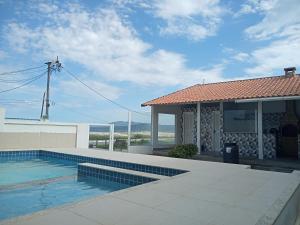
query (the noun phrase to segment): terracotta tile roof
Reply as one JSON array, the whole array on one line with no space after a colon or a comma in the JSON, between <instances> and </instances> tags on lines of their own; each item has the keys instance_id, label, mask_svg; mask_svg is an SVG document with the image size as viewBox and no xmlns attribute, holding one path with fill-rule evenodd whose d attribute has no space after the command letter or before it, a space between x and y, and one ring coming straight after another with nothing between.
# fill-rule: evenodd
<instances>
[{"instance_id":1,"label":"terracotta tile roof","mask_svg":"<svg viewBox=\"0 0 300 225\"><path fill-rule=\"evenodd\" d=\"M277 76L253 79L232 81L216 83L204 84L198 84L175 92L152 100L144 103L143 102L142 106L158 105L167 104L181 104L201 102L209 102L228 101L244 99L258 98L273 97L296 96L300 96L300 75L293 76Z\"/></svg>"}]
</instances>

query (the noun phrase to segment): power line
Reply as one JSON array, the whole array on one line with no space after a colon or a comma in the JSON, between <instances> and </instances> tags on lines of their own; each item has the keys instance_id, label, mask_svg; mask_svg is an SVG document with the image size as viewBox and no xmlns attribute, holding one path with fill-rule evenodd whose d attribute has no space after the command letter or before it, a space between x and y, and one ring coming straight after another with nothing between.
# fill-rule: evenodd
<instances>
[{"instance_id":1,"label":"power line","mask_svg":"<svg viewBox=\"0 0 300 225\"><path fill-rule=\"evenodd\" d=\"M27 78L19 79L4 79L0 78L0 83L17 83L29 81L36 78L40 76L40 73L39 75ZM44 71L43 69L42 71Z\"/></svg>"},{"instance_id":2,"label":"power line","mask_svg":"<svg viewBox=\"0 0 300 225\"><path fill-rule=\"evenodd\" d=\"M98 121L99 119L95 117L81 112L75 111L74 110L73 106L72 109L67 107L68 106L62 105L64 104L59 104L56 102L55 101L55 105L59 105L58 106L63 108L69 111L70 112L83 116L87 118L91 118L90 119ZM112 123L110 122L101 120L103 121L101 122L108 123Z\"/></svg>"},{"instance_id":3,"label":"power line","mask_svg":"<svg viewBox=\"0 0 300 225\"><path fill-rule=\"evenodd\" d=\"M0 76L11 74L12 74L28 71L38 69L44 66L42 65L43 66L33 67L32 67L24 69L13 71L6 72L0 73Z\"/></svg>"},{"instance_id":4,"label":"power line","mask_svg":"<svg viewBox=\"0 0 300 225\"><path fill-rule=\"evenodd\" d=\"M115 105L127 111L133 112L141 115L146 116L146 114L144 114L141 112L136 111L131 109L116 102L112 100L105 96L95 89L91 87L87 84L79 79L79 78L69 71L64 67L62 68L72 77L83 85L87 88L101 97L105 99Z\"/></svg>"},{"instance_id":5,"label":"power line","mask_svg":"<svg viewBox=\"0 0 300 225\"><path fill-rule=\"evenodd\" d=\"M30 84L31 83L32 83L37 80L44 76L46 74L45 72L41 74L40 75L35 77L35 78L32 79L27 82L26 82L21 85L17 86L13 88L8 89L1 91L0 90L0 94L3 93L15 90L21 88Z\"/></svg>"},{"instance_id":6,"label":"power line","mask_svg":"<svg viewBox=\"0 0 300 225\"><path fill-rule=\"evenodd\" d=\"M8 102L13 103L19 103L34 102L40 102L40 100L33 100L19 99L0 99L0 102L4 103Z\"/></svg>"}]
</instances>

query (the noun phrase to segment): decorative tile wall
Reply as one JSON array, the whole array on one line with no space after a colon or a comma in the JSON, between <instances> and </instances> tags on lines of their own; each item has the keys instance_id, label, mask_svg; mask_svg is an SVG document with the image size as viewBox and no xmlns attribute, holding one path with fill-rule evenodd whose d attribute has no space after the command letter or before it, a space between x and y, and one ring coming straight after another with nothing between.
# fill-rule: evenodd
<instances>
[{"instance_id":1,"label":"decorative tile wall","mask_svg":"<svg viewBox=\"0 0 300 225\"><path fill-rule=\"evenodd\" d=\"M209 104L201 104L201 118L200 125L201 129L200 133L201 141L201 145L204 146L204 151L213 151L213 144L212 146L213 136L212 138L213 130L212 124L213 117L212 112L220 110L220 147L223 148L224 144L228 142L236 142L239 146L240 156L247 157L258 157L258 138L256 133L229 133L223 131L223 112L219 105ZM284 113L263 113L263 138L264 158L268 159L272 159L276 158L276 138L275 134L270 134L270 129L273 128L279 130L281 118L284 116ZM197 109L196 105L192 105L188 106L182 106L182 112L190 111L194 112L194 144L198 143L197 142ZM300 133L298 136L298 155L300 160ZM183 125L183 116L181 116L181 129ZM280 142L280 139L277 140Z\"/></svg>"},{"instance_id":2,"label":"decorative tile wall","mask_svg":"<svg viewBox=\"0 0 300 225\"><path fill-rule=\"evenodd\" d=\"M213 133L212 120L213 122L213 116L212 112L220 110L220 109L219 105L213 104L202 104L201 107L200 125L201 129L200 134L201 146L203 146L203 150L206 151L213 151L213 147L212 143L213 139L212 135Z\"/></svg>"},{"instance_id":3,"label":"decorative tile wall","mask_svg":"<svg viewBox=\"0 0 300 225\"><path fill-rule=\"evenodd\" d=\"M275 129L279 130L281 120L284 115L284 113L263 113L263 133L269 133L269 132L271 128L275 128Z\"/></svg>"},{"instance_id":4,"label":"decorative tile wall","mask_svg":"<svg viewBox=\"0 0 300 225\"><path fill-rule=\"evenodd\" d=\"M280 122L282 118L284 115L284 113L263 113L263 138L264 154L264 158L271 159L275 159L276 157L276 148L280 148L280 144L276 146L276 136L275 134L271 134L270 131L274 127L278 132L280 127ZM278 142L280 142L280 137L278 137Z\"/></svg>"},{"instance_id":5,"label":"decorative tile wall","mask_svg":"<svg viewBox=\"0 0 300 225\"><path fill-rule=\"evenodd\" d=\"M263 136L263 144L264 158L267 159L275 159L276 157L276 138L274 134L267 133L264 133Z\"/></svg>"},{"instance_id":6,"label":"decorative tile wall","mask_svg":"<svg viewBox=\"0 0 300 225\"><path fill-rule=\"evenodd\" d=\"M231 143L231 142L235 143L239 146L239 150L240 156L247 157L257 157L258 155L258 149L257 134L255 133L233 133L223 132L221 138L221 146L224 146L225 143Z\"/></svg>"}]
</instances>

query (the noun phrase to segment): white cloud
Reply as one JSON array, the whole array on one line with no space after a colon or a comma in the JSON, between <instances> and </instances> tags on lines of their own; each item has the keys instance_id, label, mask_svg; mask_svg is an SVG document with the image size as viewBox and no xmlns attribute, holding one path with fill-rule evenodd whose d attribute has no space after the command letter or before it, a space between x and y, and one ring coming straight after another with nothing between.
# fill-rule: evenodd
<instances>
[{"instance_id":1,"label":"white cloud","mask_svg":"<svg viewBox=\"0 0 300 225\"><path fill-rule=\"evenodd\" d=\"M255 41L266 40L270 41L267 45L259 48L250 53L250 60L255 65L250 68L246 69L246 72L251 73L264 73L262 74L270 73L276 69L282 69L289 66L300 66L299 58L300 54L298 50L300 46L300 5L298 0L288 0L284 1L268 1L272 2L272 6L265 6L261 12L263 16L262 20L256 24L247 28L245 31L248 37Z\"/></svg>"},{"instance_id":2,"label":"white cloud","mask_svg":"<svg viewBox=\"0 0 300 225\"><path fill-rule=\"evenodd\" d=\"M233 60L234 59L238 61L241 61L242 62L248 59L249 58L249 54L248 53L240 52L236 54L233 56Z\"/></svg>"},{"instance_id":3,"label":"white cloud","mask_svg":"<svg viewBox=\"0 0 300 225\"><path fill-rule=\"evenodd\" d=\"M253 62L254 62L255 66L250 68L246 69L246 72L252 74L264 74L271 73L275 69L282 69L286 67L295 66L300 66L299 57L300 59L300 52L296 50L300 48L300 36L295 37L290 37L286 39L273 42L267 46L256 50L251 53Z\"/></svg>"},{"instance_id":4,"label":"white cloud","mask_svg":"<svg viewBox=\"0 0 300 225\"><path fill-rule=\"evenodd\" d=\"M215 81L222 80L222 73L223 67L218 65L212 68L196 69L187 68L184 55L164 50L154 50L152 46L139 38L136 32L129 22L120 17L113 9L102 9L91 12L77 5L60 6L53 10L46 7L43 2L43 6L37 7L40 10L47 8L48 13L45 19L47 23L40 26L33 27L29 27L21 23L13 22L8 25L7 30L6 38L12 48L21 52L25 52L29 50L40 54L40 56L52 58L58 54L62 61L68 60L82 65L89 70L92 74L90 79L98 81L102 84L108 81L127 81L141 85L158 85L162 86L177 85L184 85L200 82L205 78L208 81ZM198 6L196 11L189 9L185 9L185 17L192 16L201 9ZM212 15L206 7L200 12L207 18ZM176 16L176 10L166 14L166 18ZM213 1L205 6L217 7L218 1ZM216 8L216 14L220 10ZM41 16L45 14L41 11Z\"/></svg>"},{"instance_id":5,"label":"white cloud","mask_svg":"<svg viewBox=\"0 0 300 225\"><path fill-rule=\"evenodd\" d=\"M300 21L300 5L298 0L287 0L283 1L275 1L273 6L268 10L264 10L264 17L261 22L250 27L246 29L246 33L250 38L259 39L270 39L277 35L281 36L288 32L290 35L291 26L299 25ZM295 32L299 32L299 28L298 30Z\"/></svg>"},{"instance_id":6,"label":"white cloud","mask_svg":"<svg viewBox=\"0 0 300 225\"><path fill-rule=\"evenodd\" d=\"M155 0L151 1L141 0L114 0L114 3L120 8L125 8L130 12L133 7L142 8L157 18L162 20L162 24L159 25L160 32L162 35L177 36L183 37L194 41L198 41L206 38L215 35L222 20L222 17L227 10L221 5L219 0Z\"/></svg>"},{"instance_id":7,"label":"white cloud","mask_svg":"<svg viewBox=\"0 0 300 225\"><path fill-rule=\"evenodd\" d=\"M219 0L184 0L186 1L178 0L156 0L153 4L154 15L159 18L163 19L167 25L161 28L161 32L164 34L174 35L186 37L189 39L197 41L206 38L215 34L220 23L225 10L220 5Z\"/></svg>"},{"instance_id":8,"label":"white cloud","mask_svg":"<svg viewBox=\"0 0 300 225\"><path fill-rule=\"evenodd\" d=\"M245 3L241 5L241 9L235 14L233 15L236 17L247 14L257 13L257 12L259 13L267 11L272 10L278 0L247 0L246 3Z\"/></svg>"}]
</instances>

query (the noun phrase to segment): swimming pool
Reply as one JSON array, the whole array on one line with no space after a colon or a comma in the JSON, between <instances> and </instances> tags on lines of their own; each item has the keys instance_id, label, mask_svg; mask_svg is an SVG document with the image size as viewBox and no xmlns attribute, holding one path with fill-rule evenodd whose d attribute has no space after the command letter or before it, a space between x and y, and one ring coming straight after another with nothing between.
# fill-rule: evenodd
<instances>
[{"instance_id":1,"label":"swimming pool","mask_svg":"<svg viewBox=\"0 0 300 225\"><path fill-rule=\"evenodd\" d=\"M70 160L65 160L48 157L44 158L20 159L9 159L1 157L0 162L0 220L6 219L35 212L64 204L73 202L108 193L133 186L102 179L93 179L86 176L82 177L77 176L77 162Z\"/></svg>"},{"instance_id":2,"label":"swimming pool","mask_svg":"<svg viewBox=\"0 0 300 225\"><path fill-rule=\"evenodd\" d=\"M164 176L173 176L187 172L189 172L185 170L126 162L107 159L97 158L81 155L42 150L26 150L22 151L0 151L0 220L8 219L61 205L66 203L70 203L134 186L139 185L157 180Z\"/></svg>"}]
</instances>

